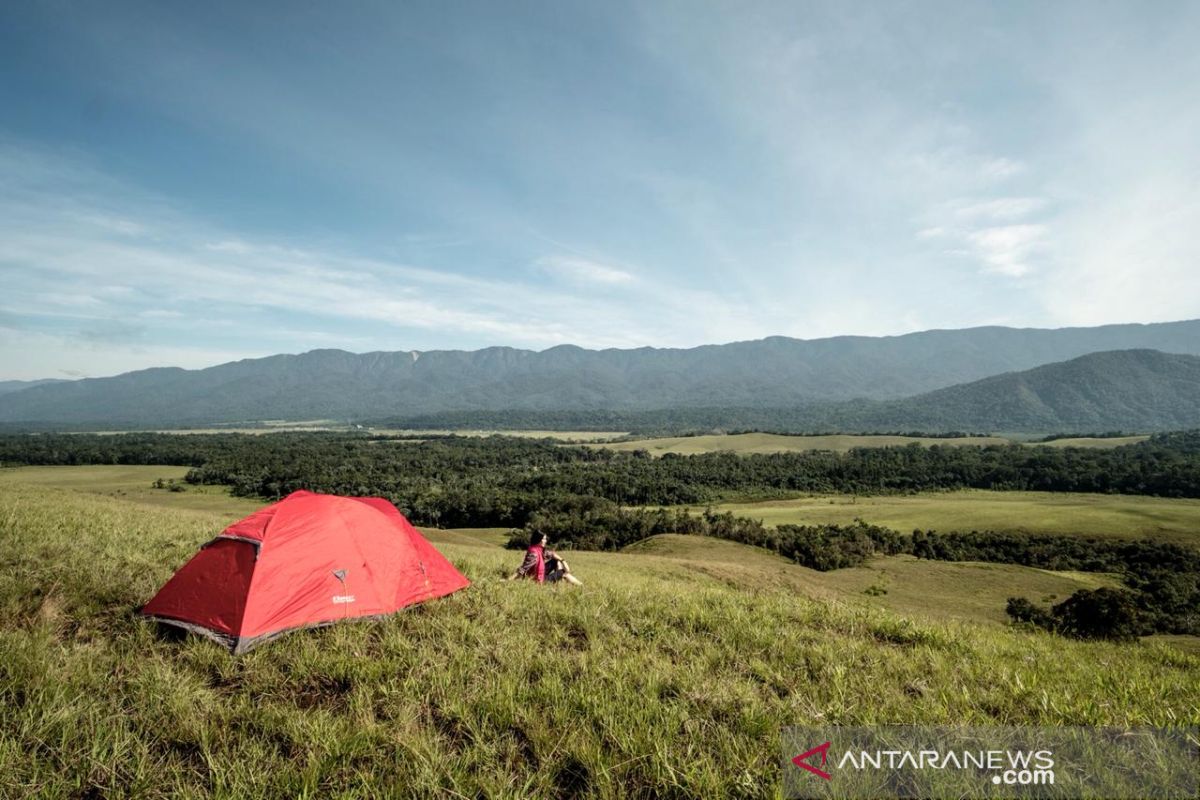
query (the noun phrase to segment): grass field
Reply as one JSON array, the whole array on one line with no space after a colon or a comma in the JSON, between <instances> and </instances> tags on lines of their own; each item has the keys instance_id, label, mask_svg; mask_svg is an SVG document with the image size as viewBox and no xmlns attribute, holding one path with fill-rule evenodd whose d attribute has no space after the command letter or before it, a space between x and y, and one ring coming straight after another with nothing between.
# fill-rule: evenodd
<instances>
[{"instance_id":1,"label":"grass field","mask_svg":"<svg viewBox=\"0 0 1200 800\"><path fill-rule=\"evenodd\" d=\"M68 489L84 493L118 498L133 503L176 509L211 511L232 522L263 506L262 500L231 497L224 486L192 486L181 483L189 468L173 466L94 466L0 468L0 488L15 484ZM182 490L176 492L153 488L153 483L160 478L165 481L176 481Z\"/></svg>"},{"instance_id":2,"label":"grass field","mask_svg":"<svg viewBox=\"0 0 1200 800\"><path fill-rule=\"evenodd\" d=\"M1165 726L1200 723L1200 658L1162 644L1081 643L1000 626L904 617L874 605L919 603L910 562L890 559L866 569L820 575L729 542L662 537L622 553L572 553L572 565L587 585L581 590L503 581L518 555L495 546L496 530L436 532L433 541L474 583L471 589L388 618L290 634L239 659L201 638L164 636L131 613L241 507L191 509L188 494L165 492L157 503L134 494L139 476L124 472L125 489L94 490L109 476L20 471L4 473L0 486L0 797L388 797L772 797L779 792L778 736L781 725L910 723ZM1005 568L935 564L955 569L936 580L984 593L1005 582ZM1056 593L1098 577L1045 574L1044 591ZM888 593L870 597L859 588L879 583Z\"/></svg>"},{"instance_id":3,"label":"grass field","mask_svg":"<svg viewBox=\"0 0 1200 800\"><path fill-rule=\"evenodd\" d=\"M888 496L810 496L793 499L716 505L716 509L762 520L766 525L848 523L857 518L905 532L915 529L943 531L991 530L1122 538L1148 538L1194 545L1200 544L1200 500L1120 495L964 490L951 492Z\"/></svg>"},{"instance_id":4,"label":"grass field","mask_svg":"<svg viewBox=\"0 0 1200 800\"><path fill-rule=\"evenodd\" d=\"M1057 447L1074 447L1108 449L1132 444L1136 444L1149 439L1148 434L1122 437L1078 437L1058 439L1047 442L1034 443L1042 446Z\"/></svg>"},{"instance_id":5,"label":"grass field","mask_svg":"<svg viewBox=\"0 0 1200 800\"><path fill-rule=\"evenodd\" d=\"M958 446L975 445L1010 444L1015 440L1000 436L949 438L855 435L798 436L762 433L653 438L593 445L620 451L644 450L653 455L673 454L692 455L712 452L729 451L742 454L796 452L820 450L846 452L857 447L905 446L909 444ZM1146 440L1147 435L1116 438L1078 438L1055 440L1048 443L1026 443L1032 446L1111 448Z\"/></svg>"},{"instance_id":6,"label":"grass field","mask_svg":"<svg viewBox=\"0 0 1200 800\"><path fill-rule=\"evenodd\" d=\"M940 438L888 436L835 435L821 436L798 436L762 433L657 438L599 444L593 446L622 451L644 450L653 455L671 453L686 455L723 451L730 451L744 454L761 453L796 452L819 450L846 452L855 447L878 447L904 445L913 443L957 445L1008 444L1009 440L996 437Z\"/></svg>"},{"instance_id":7,"label":"grass field","mask_svg":"<svg viewBox=\"0 0 1200 800\"><path fill-rule=\"evenodd\" d=\"M824 573L801 567L767 550L716 539L668 534L656 536L625 548L625 552L644 557L666 558L746 591L753 591L764 582L809 596L859 606L891 610L903 615L938 621L955 620L1006 626L1005 603L1010 596L1025 596L1042 603L1063 600L1078 589L1120 584L1115 577L1090 573L1049 571L1013 565L921 560L911 556L879 557L863 566Z\"/></svg>"}]
</instances>

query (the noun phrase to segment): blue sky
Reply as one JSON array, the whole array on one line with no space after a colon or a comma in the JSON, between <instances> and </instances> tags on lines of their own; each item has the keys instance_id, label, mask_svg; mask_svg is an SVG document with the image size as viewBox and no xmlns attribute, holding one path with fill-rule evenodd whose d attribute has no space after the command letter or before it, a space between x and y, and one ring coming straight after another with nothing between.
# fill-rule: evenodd
<instances>
[{"instance_id":1,"label":"blue sky","mask_svg":"<svg viewBox=\"0 0 1200 800\"><path fill-rule=\"evenodd\" d=\"M638 3L103 3L13 2L0 6L0 379L105 375L156 365L199 367L239 358L328 347L364 351L576 344L589 347L690 346L769 336L880 335L991 324L1049 327L1200 318L1200 3L727 3Z\"/></svg>"}]
</instances>

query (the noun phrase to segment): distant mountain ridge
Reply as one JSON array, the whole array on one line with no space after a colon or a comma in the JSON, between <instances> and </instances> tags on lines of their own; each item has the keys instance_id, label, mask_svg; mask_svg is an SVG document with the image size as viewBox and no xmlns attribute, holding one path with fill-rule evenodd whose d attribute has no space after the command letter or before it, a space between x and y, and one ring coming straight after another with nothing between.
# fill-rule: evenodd
<instances>
[{"instance_id":1,"label":"distant mountain ridge","mask_svg":"<svg viewBox=\"0 0 1200 800\"><path fill-rule=\"evenodd\" d=\"M893 420L923 430L1055 431L1168 430L1200 427L1200 357L1141 349L1093 353L1069 361L1041 366L1027 371L1002 374L967 384L953 386L905 400L882 403L877 411L879 421Z\"/></svg>"},{"instance_id":2,"label":"distant mountain ridge","mask_svg":"<svg viewBox=\"0 0 1200 800\"><path fill-rule=\"evenodd\" d=\"M651 411L559 412L456 412L376 421L384 427L512 429L625 430L648 433L762 430L787 433L840 432L921 432L933 434L959 432L1059 433L1143 432L1200 428L1200 357L1168 354L1149 349L1095 353L1021 372L1007 373L900 400L879 401L863 399L775 408L711 407L660 409Z\"/></svg>"},{"instance_id":3,"label":"distant mountain ridge","mask_svg":"<svg viewBox=\"0 0 1200 800\"><path fill-rule=\"evenodd\" d=\"M0 381L0 395L23 390L37 386L65 382L65 379L41 379L28 381L16 380L12 380Z\"/></svg>"},{"instance_id":4,"label":"distant mountain ridge","mask_svg":"<svg viewBox=\"0 0 1200 800\"><path fill-rule=\"evenodd\" d=\"M519 410L534 412L732 407L765 409L824 405L858 398L868 401L895 401L1054 362L1064 362L1093 352L1138 349L1200 356L1200 320L1182 322L1048 330L989 327L953 331L937 330L892 337L840 337L804 341L783 337L685 349L588 350L566 345L539 352L501 347L473 351L381 352L354 354L332 349L238 361L199 370L156 368L113 377L48 384L0 394L0 422L124 426L167 426L270 419L372 419L452 412ZM966 403L955 396L935 399L939 403Z\"/></svg>"}]
</instances>

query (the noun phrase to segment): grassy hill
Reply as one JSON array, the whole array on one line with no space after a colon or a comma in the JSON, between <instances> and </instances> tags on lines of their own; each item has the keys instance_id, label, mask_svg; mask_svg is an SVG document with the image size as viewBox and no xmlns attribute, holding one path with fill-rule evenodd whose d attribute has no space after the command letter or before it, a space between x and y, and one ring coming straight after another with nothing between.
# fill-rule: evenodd
<instances>
[{"instance_id":1,"label":"grassy hill","mask_svg":"<svg viewBox=\"0 0 1200 800\"><path fill-rule=\"evenodd\" d=\"M206 639L164 636L131 613L239 509L170 508L187 494L161 491L162 502L105 493L22 482L13 470L0 486L0 796L350 796L769 797L779 792L778 734L782 725L907 723L1165 726L1200 723L1200 659L1159 644L1082 643L993 625L915 620L868 605L882 597L903 601L901 564L887 565L889 594L875 597L815 585L805 592L806 571L728 543L660 538L623 553L576 553L571 558L584 590L506 582L516 554L493 546L495 531L436 533L436 544L475 584L468 590L385 619L292 634L236 660Z\"/></svg>"},{"instance_id":2,"label":"grassy hill","mask_svg":"<svg viewBox=\"0 0 1200 800\"><path fill-rule=\"evenodd\" d=\"M1037 492L964 490L960 491L880 496L821 495L750 503L720 503L713 508L761 520L767 525L796 524L846 524L858 519L906 532L914 529L946 531L984 530L1122 538L1147 538L1195 546L1200 542L1200 500L1124 495L1079 494L1060 492Z\"/></svg>"},{"instance_id":3,"label":"grassy hill","mask_svg":"<svg viewBox=\"0 0 1200 800\"><path fill-rule=\"evenodd\" d=\"M999 436L928 437L914 436L838 434L834 435L791 435L755 432L740 434L720 434L668 437L657 437L615 442L589 442L588 446L621 451L643 450L653 455L671 453L686 455L727 451L743 454L797 452L824 450L843 453L857 447L877 447L904 446L910 444L955 446L1009 444L1015 440ZM1149 439L1146 435L1114 437L1073 437L1041 442L1029 442L1029 446L1076 447L1106 449L1137 443Z\"/></svg>"},{"instance_id":4,"label":"grassy hill","mask_svg":"<svg viewBox=\"0 0 1200 800\"><path fill-rule=\"evenodd\" d=\"M621 451L645 450L653 455L672 453L684 455L724 451L751 453L799 452L818 450L846 452L855 447L872 447L901 446L914 443L922 444L965 445L1008 444L1010 440L997 437L974 437L940 438L876 435L849 435L797 436L755 432L742 434L666 437L609 443L589 444L590 446Z\"/></svg>"},{"instance_id":5,"label":"grassy hill","mask_svg":"<svg viewBox=\"0 0 1200 800\"><path fill-rule=\"evenodd\" d=\"M1121 583L1113 577L1091 573L1048 571L1012 565L965 562L935 562L904 556L874 558L862 567L820 572L802 567L767 550L713 538L666 534L652 537L625 548L623 552L646 558L666 559L745 591L754 591L765 584L815 598L857 606L890 610L907 617L939 622L950 620L1005 625L1008 621L1004 609L1007 598L1015 595L1035 597L1044 602L1063 599L1078 590Z\"/></svg>"}]
</instances>

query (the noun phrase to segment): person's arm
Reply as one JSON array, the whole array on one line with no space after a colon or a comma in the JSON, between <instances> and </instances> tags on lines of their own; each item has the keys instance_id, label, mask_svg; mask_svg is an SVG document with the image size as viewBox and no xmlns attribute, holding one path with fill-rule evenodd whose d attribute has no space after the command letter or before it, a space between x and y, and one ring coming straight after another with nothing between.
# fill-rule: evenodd
<instances>
[{"instance_id":1,"label":"person's arm","mask_svg":"<svg viewBox=\"0 0 1200 800\"><path fill-rule=\"evenodd\" d=\"M523 577L527 577L530 572L535 568L537 563L537 557L535 553L531 551L527 551L525 558L522 564L507 580L512 580Z\"/></svg>"}]
</instances>

